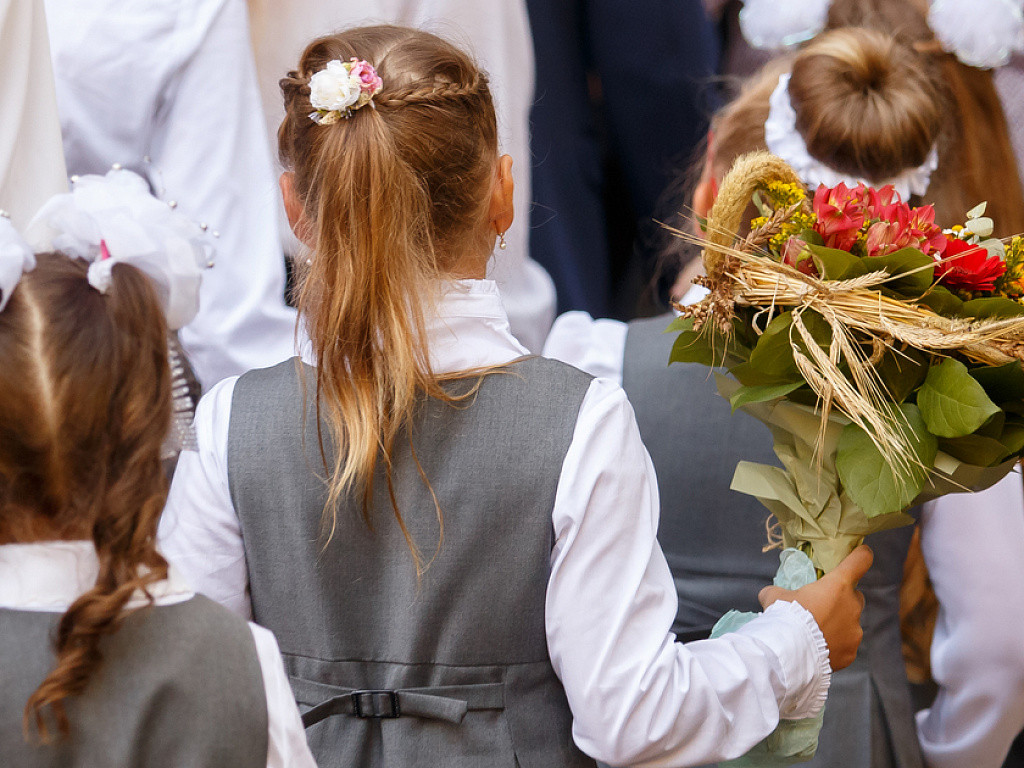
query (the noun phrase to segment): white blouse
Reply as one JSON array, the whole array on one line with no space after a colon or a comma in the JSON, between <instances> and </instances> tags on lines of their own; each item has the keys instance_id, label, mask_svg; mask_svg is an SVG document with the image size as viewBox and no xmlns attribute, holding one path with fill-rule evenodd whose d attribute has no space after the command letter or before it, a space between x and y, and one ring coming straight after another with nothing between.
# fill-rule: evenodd
<instances>
[{"instance_id":1,"label":"white blouse","mask_svg":"<svg viewBox=\"0 0 1024 768\"><path fill-rule=\"evenodd\" d=\"M940 606L931 652L932 673L940 688L932 708L917 713L918 735L928 768L1000 768L1015 737L1024 727L1024 545L1024 486L1018 470L990 489L974 494L953 494L924 504L921 522L922 549ZM557 318L544 349L544 355L572 364L590 373L621 384L627 324L612 320L594 320L585 312L568 312Z\"/></svg>"},{"instance_id":2,"label":"white blouse","mask_svg":"<svg viewBox=\"0 0 1024 768\"><path fill-rule=\"evenodd\" d=\"M560 474L552 516L555 538L545 609L549 653L573 711L573 737L584 752L607 763L650 766L691 765L738 757L774 729L780 717L803 718L819 712L831 678L824 639L810 614L796 603L777 602L739 632L717 639L681 645L669 631L678 607L674 583L656 537L660 507L654 471L623 390L610 381L595 378L586 394ZM251 616L244 546L228 486L227 446L231 400L235 379L228 379L204 397L196 412L198 451L181 454L160 531L162 549L200 591L247 617ZM439 313L427 330L433 362L439 372L511 362L527 352L512 335L494 282L464 281L453 286L440 302Z\"/></svg>"},{"instance_id":3,"label":"white blouse","mask_svg":"<svg viewBox=\"0 0 1024 768\"><path fill-rule=\"evenodd\" d=\"M100 565L91 541L53 541L28 544L0 544L0 608L27 611L64 613L75 600L95 585ZM250 623L265 688L268 719L268 768L316 768L307 744L299 712L292 694L275 638L269 631ZM156 605L170 605L190 599L194 594L182 576L171 566L167 579L149 587ZM140 595L129 601L127 608L137 608L146 604L145 596Z\"/></svg>"}]
</instances>

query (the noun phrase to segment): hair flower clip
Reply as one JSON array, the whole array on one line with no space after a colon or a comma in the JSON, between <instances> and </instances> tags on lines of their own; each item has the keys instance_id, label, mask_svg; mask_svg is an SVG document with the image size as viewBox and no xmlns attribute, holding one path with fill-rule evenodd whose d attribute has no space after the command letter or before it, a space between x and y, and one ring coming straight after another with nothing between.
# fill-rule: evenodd
<instances>
[{"instance_id":1,"label":"hair flower clip","mask_svg":"<svg viewBox=\"0 0 1024 768\"><path fill-rule=\"evenodd\" d=\"M357 110L369 104L373 106L372 99L383 87L383 82L373 66L364 60L353 57L348 63L337 60L330 61L323 70L315 73L310 79L310 102L316 111L309 115L310 119L321 125L328 125L338 122L342 117L349 118Z\"/></svg>"}]
</instances>

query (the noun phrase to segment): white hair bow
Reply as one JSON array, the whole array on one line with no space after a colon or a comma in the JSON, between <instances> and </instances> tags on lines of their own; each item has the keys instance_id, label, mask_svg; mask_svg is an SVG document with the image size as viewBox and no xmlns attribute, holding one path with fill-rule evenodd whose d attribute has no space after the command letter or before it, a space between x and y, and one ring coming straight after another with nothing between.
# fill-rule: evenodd
<instances>
[{"instance_id":1,"label":"white hair bow","mask_svg":"<svg viewBox=\"0 0 1024 768\"><path fill-rule=\"evenodd\" d=\"M1020 0L931 0L928 22L936 38L946 50L954 54L966 65L986 69L1006 65L1014 52L1024 52L1024 11ZM825 28L831 0L745 0L740 15L741 31L749 44L757 49L777 50L793 46L815 37Z\"/></svg>"},{"instance_id":2,"label":"white hair bow","mask_svg":"<svg viewBox=\"0 0 1024 768\"><path fill-rule=\"evenodd\" d=\"M192 320L198 310L200 285L204 269L212 265L212 246L204 228L151 195L146 181L131 171L117 168L102 176L90 175L74 178L71 192L55 196L41 208L33 222L45 221L54 232L51 248L90 261L88 275L89 283L103 294L110 289L112 266L121 263L131 264L150 276L164 305L169 328L177 330Z\"/></svg>"},{"instance_id":3,"label":"white hair bow","mask_svg":"<svg viewBox=\"0 0 1024 768\"><path fill-rule=\"evenodd\" d=\"M4 213L0 211L0 312L4 309L23 274L35 268L36 261L33 251L17 231L9 217Z\"/></svg>"}]
</instances>

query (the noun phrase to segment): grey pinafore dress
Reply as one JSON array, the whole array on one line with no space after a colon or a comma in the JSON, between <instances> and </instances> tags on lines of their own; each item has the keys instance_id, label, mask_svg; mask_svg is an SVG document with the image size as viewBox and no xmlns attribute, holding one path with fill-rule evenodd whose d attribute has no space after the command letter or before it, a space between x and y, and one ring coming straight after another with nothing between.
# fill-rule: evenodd
<instances>
[{"instance_id":1,"label":"grey pinafore dress","mask_svg":"<svg viewBox=\"0 0 1024 768\"><path fill-rule=\"evenodd\" d=\"M41 745L37 739L26 740L21 729L25 702L54 666L52 639L61 614L0 608L0 765L21 768L261 768L267 767L268 721L266 691L253 637L246 622L205 597L197 596L177 604L144 608L128 616L118 630L101 641L102 663L81 695L65 701L72 732L68 739Z\"/></svg>"},{"instance_id":2,"label":"grey pinafore dress","mask_svg":"<svg viewBox=\"0 0 1024 768\"><path fill-rule=\"evenodd\" d=\"M623 386L635 410L640 430L657 472L661 502L659 538L674 577L680 601L675 628L682 638L706 637L715 621L729 609L759 611L757 592L772 579L778 566L778 552L763 553L767 512L754 498L729 490L736 462L746 460L777 465L768 428L745 413L730 414L729 403L719 396L708 368L697 364L667 364L674 336L662 333L672 318L665 316L630 323L624 353ZM899 596L904 562L913 529L905 528L869 537L875 555L874 566L859 584L867 599L863 616L864 639L854 665L833 675L817 756L807 765L817 768L923 768L902 654L899 624Z\"/></svg>"},{"instance_id":3,"label":"grey pinafore dress","mask_svg":"<svg viewBox=\"0 0 1024 768\"><path fill-rule=\"evenodd\" d=\"M551 517L558 478L591 377L556 361L530 357L483 378L476 393L453 405L424 399L410 432L398 436L392 456L394 498L410 533L429 565L418 579L407 540L398 526L384 474L377 476L367 525L357 498L344 498L338 507L332 536L324 535L324 481L312 395L304 399L296 361L243 375L235 387L229 430L228 471L231 494L240 520L248 567L254 620L275 632L305 722L311 748L321 768L516 768L561 768L594 766L571 741L571 713L548 656L543 612L554 536ZM443 540L433 499L422 478L428 478L443 513ZM464 393L473 382L459 382L452 389ZM316 373L306 368L310 390Z\"/></svg>"}]
</instances>

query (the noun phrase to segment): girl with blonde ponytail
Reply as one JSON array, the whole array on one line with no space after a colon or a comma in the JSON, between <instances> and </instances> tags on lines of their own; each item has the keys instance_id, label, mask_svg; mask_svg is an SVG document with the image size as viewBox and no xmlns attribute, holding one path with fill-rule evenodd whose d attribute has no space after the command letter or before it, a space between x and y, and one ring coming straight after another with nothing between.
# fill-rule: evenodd
<instances>
[{"instance_id":1,"label":"girl with blonde ponytail","mask_svg":"<svg viewBox=\"0 0 1024 768\"><path fill-rule=\"evenodd\" d=\"M283 192L292 226L309 251L298 302L311 342L305 358L224 381L196 409L198 452L182 455L160 531L167 554L209 595L276 632L319 765L334 766L593 766L595 758L614 764L691 764L740 754L772 730L779 717L813 715L827 692L830 670L850 663L857 645L859 605L853 586L870 562L870 552L859 550L838 574L805 591L782 595L744 632L690 649L668 632L676 609L673 585L657 542L657 495L650 464L622 389L555 361L530 356L513 336L494 284L483 279L492 251L513 221L511 159L499 155L493 105L486 77L465 54L432 34L398 27L367 27L316 39L282 83L287 115L279 133Z\"/></svg>"}]
</instances>

